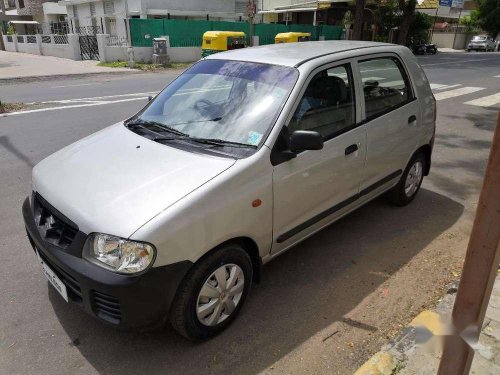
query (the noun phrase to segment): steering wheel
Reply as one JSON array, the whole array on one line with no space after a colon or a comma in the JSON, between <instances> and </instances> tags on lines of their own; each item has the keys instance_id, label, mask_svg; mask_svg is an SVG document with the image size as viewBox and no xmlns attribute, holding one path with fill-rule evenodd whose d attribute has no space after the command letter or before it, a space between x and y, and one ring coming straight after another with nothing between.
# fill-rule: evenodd
<instances>
[{"instance_id":1,"label":"steering wheel","mask_svg":"<svg viewBox=\"0 0 500 375\"><path fill-rule=\"evenodd\" d=\"M202 116L210 116L212 112L212 111L209 109L214 107L215 105L214 103L206 99L200 99L193 104L193 108L197 110Z\"/></svg>"}]
</instances>

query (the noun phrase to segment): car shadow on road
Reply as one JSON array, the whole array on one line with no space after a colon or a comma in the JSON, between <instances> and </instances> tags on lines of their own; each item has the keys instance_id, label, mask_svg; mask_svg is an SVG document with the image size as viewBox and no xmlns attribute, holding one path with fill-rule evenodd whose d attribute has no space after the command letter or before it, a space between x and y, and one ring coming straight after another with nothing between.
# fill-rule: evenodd
<instances>
[{"instance_id":1,"label":"car shadow on road","mask_svg":"<svg viewBox=\"0 0 500 375\"><path fill-rule=\"evenodd\" d=\"M154 333L141 333L121 331L105 325L88 316L73 305L67 304L50 288L49 296L58 319L70 338L70 345L75 346L92 366L100 373L138 374L177 373L212 373L251 374L264 370L317 333L335 322L343 321L358 328L376 332L378 328L356 321L350 322L345 316L395 272L406 264L432 241L456 222L463 212L463 206L445 196L424 189L410 206L398 208L389 205L382 199L377 199L305 241L266 266L262 282L254 288L241 315L225 332L208 342L192 343L179 336L169 327Z\"/></svg>"}]
</instances>

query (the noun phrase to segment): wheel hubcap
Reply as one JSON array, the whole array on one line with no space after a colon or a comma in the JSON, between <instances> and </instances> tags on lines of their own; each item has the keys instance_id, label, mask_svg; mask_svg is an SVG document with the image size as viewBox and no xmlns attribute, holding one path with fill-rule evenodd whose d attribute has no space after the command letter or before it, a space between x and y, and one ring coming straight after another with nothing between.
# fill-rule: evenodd
<instances>
[{"instance_id":1,"label":"wheel hubcap","mask_svg":"<svg viewBox=\"0 0 500 375\"><path fill-rule=\"evenodd\" d=\"M421 181L423 177L423 166L421 161L416 161L410 169L405 182L405 193L408 198L414 195L418 189L420 185Z\"/></svg>"},{"instance_id":2,"label":"wheel hubcap","mask_svg":"<svg viewBox=\"0 0 500 375\"><path fill-rule=\"evenodd\" d=\"M210 326L214 326L226 320L234 311L241 299L244 288L244 274L241 268L235 264L228 264L220 267L209 276L203 285L198 296L196 311L198 319L203 325Z\"/></svg>"}]
</instances>

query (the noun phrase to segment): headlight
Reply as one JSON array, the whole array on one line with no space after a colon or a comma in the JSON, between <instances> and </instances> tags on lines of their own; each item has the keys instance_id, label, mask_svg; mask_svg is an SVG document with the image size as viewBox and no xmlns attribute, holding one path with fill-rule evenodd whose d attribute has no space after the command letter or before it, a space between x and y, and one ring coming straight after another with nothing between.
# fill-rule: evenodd
<instances>
[{"instance_id":1,"label":"headlight","mask_svg":"<svg viewBox=\"0 0 500 375\"><path fill-rule=\"evenodd\" d=\"M102 267L118 273L129 274L139 273L147 269L153 263L156 253L156 249L151 245L146 243L126 240L126 239L104 234L94 233L89 236L84 250L83 257L88 260Z\"/></svg>"}]
</instances>

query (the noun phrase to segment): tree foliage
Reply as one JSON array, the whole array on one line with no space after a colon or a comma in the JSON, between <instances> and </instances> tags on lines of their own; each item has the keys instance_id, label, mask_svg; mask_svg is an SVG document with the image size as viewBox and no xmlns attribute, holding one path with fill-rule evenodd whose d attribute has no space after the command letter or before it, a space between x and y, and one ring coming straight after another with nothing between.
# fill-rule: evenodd
<instances>
[{"instance_id":1,"label":"tree foliage","mask_svg":"<svg viewBox=\"0 0 500 375\"><path fill-rule=\"evenodd\" d=\"M500 31L500 0L475 0L478 6L478 10L477 14L479 26L486 31L493 37L496 37Z\"/></svg>"},{"instance_id":2,"label":"tree foliage","mask_svg":"<svg viewBox=\"0 0 500 375\"><path fill-rule=\"evenodd\" d=\"M429 30L433 25L433 18L423 13L416 13L413 21L410 25L408 33L408 40L413 39L414 41L418 41L423 40L427 41L429 36Z\"/></svg>"}]
</instances>

